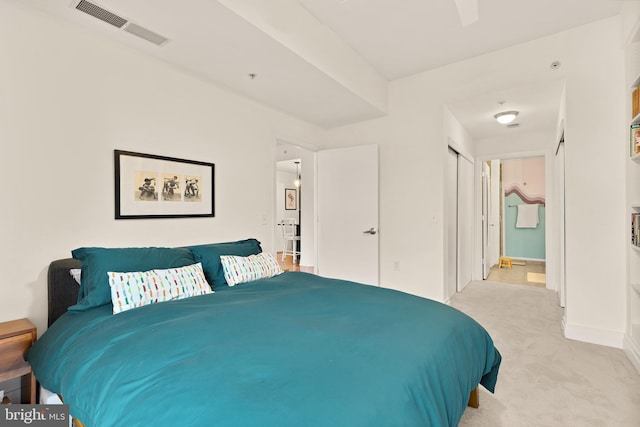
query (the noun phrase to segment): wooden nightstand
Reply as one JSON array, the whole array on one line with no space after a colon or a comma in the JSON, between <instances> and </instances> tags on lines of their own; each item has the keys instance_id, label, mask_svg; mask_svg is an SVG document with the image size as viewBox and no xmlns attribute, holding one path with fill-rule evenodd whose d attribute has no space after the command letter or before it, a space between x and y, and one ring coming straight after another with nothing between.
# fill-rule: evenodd
<instances>
[{"instance_id":1,"label":"wooden nightstand","mask_svg":"<svg viewBox=\"0 0 640 427\"><path fill-rule=\"evenodd\" d=\"M35 342L37 338L37 331L35 326L27 319L20 319L12 321L0 323L0 382L6 381L15 378L22 377L22 384L21 388L22 396L22 403L36 404L36 381L29 363L24 360L24 356L27 351Z\"/></svg>"}]
</instances>

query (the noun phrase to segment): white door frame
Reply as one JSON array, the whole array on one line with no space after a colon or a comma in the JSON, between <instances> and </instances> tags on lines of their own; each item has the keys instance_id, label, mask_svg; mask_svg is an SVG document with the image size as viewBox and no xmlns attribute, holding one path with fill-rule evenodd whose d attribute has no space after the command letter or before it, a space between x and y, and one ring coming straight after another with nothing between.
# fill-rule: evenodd
<instances>
[{"instance_id":1,"label":"white door frame","mask_svg":"<svg viewBox=\"0 0 640 427\"><path fill-rule=\"evenodd\" d=\"M546 220L545 240L547 289L557 291L556 270L558 263L549 261L556 260L559 255L558 246L552 234L556 227L556 213L557 207L552 204L555 199L556 177L554 170L555 160L555 147L545 150L537 150L507 153L501 153L479 156L475 160L474 192L481 195L482 187L482 164L487 161L498 159L505 160L543 156L545 161L545 199L547 203L545 216ZM474 280L482 280L482 202L481 197L476 197L474 221L476 248L474 259Z\"/></svg>"},{"instance_id":2,"label":"white door frame","mask_svg":"<svg viewBox=\"0 0 640 427\"><path fill-rule=\"evenodd\" d=\"M279 222L277 204L282 202L284 195L277 194L278 186L277 178L278 146L286 146L298 152L293 154L291 158L298 157L302 159L300 172L302 177L304 195L301 199L302 223L300 224L301 230L301 265L314 268L317 264L317 226L316 222L317 212L316 187L316 148L303 144L292 142L284 138L275 137L273 148L273 157L272 161L273 169L272 205L271 222L263 220L263 225L271 225L271 250L274 254L282 249L276 242L280 241L277 234L282 231L275 225Z\"/></svg>"},{"instance_id":3,"label":"white door frame","mask_svg":"<svg viewBox=\"0 0 640 427\"><path fill-rule=\"evenodd\" d=\"M490 187L491 178L490 174L491 169L488 165L488 161L482 161L482 168L481 178L482 182L481 186L482 200L482 211L481 215L482 219L482 278L485 279L488 277L491 267L490 262L490 257L488 252L489 244L489 223L491 219L489 217L489 205L491 186Z\"/></svg>"}]
</instances>

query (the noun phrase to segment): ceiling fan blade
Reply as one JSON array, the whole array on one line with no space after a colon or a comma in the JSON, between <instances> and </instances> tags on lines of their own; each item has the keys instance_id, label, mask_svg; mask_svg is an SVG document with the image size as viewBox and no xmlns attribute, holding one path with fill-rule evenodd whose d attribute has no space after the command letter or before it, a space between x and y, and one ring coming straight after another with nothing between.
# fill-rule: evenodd
<instances>
[{"instance_id":1,"label":"ceiling fan blade","mask_svg":"<svg viewBox=\"0 0 640 427\"><path fill-rule=\"evenodd\" d=\"M477 21L478 19L478 0L454 0L456 5L462 26L465 27Z\"/></svg>"}]
</instances>

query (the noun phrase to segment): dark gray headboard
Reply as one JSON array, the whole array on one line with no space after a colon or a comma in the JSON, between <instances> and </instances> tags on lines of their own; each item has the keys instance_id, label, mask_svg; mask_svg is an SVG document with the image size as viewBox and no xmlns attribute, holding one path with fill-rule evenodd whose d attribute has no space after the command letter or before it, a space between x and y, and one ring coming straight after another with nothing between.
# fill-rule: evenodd
<instances>
[{"instance_id":1,"label":"dark gray headboard","mask_svg":"<svg viewBox=\"0 0 640 427\"><path fill-rule=\"evenodd\" d=\"M79 291L79 285L71 275L70 270L74 268L81 268L81 261L70 258L53 261L49 266L48 273L48 327L59 317L66 312L68 307L77 303L77 299Z\"/></svg>"}]
</instances>

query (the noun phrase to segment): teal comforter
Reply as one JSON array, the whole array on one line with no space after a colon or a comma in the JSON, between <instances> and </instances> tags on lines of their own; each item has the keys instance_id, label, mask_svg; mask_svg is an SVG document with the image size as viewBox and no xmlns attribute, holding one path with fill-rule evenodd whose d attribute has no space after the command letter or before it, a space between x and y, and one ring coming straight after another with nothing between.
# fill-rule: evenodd
<instances>
[{"instance_id":1,"label":"teal comforter","mask_svg":"<svg viewBox=\"0 0 640 427\"><path fill-rule=\"evenodd\" d=\"M501 358L486 330L468 316L446 305L392 290L323 278L305 273L288 272L276 277L240 285L208 295L150 305L112 316L110 304L83 312L67 312L49 328L27 354L37 378L44 387L63 396L72 414L88 427L107 426L456 426L465 409L470 392L479 382L493 392Z\"/></svg>"}]
</instances>

